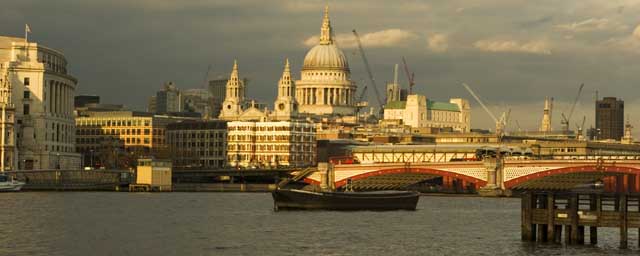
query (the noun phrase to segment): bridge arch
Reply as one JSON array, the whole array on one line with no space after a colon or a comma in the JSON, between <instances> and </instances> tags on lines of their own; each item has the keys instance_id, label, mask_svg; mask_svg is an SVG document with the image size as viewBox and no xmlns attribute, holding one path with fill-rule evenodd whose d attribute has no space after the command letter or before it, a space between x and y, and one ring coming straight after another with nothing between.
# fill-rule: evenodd
<instances>
[{"instance_id":1,"label":"bridge arch","mask_svg":"<svg viewBox=\"0 0 640 256\"><path fill-rule=\"evenodd\" d=\"M346 185L348 180L355 181L377 176L399 174L426 174L443 177L459 179L469 183L473 183L481 187L486 185L488 183L486 181L470 176L454 172L443 170L430 168L414 167L405 167L401 168L391 168L368 172L356 175L339 180L335 182L335 187L338 188L342 187Z\"/></svg>"},{"instance_id":2,"label":"bridge arch","mask_svg":"<svg viewBox=\"0 0 640 256\"><path fill-rule=\"evenodd\" d=\"M509 189L525 183L538 180L547 177L561 175L565 174L580 173L609 174L613 175L618 174L629 174L640 175L640 168L638 168L627 166L619 166L611 165L607 166L589 165L585 165L583 166L576 166L553 169L537 172L515 178L510 180L504 181L505 188Z\"/></svg>"}]
</instances>

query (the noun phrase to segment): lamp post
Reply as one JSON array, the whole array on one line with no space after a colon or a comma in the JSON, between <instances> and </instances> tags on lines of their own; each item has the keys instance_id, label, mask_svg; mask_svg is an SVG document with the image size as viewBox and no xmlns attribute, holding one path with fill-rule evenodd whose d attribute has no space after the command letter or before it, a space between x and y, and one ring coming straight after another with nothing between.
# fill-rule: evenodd
<instances>
[{"instance_id":1,"label":"lamp post","mask_svg":"<svg viewBox=\"0 0 640 256\"><path fill-rule=\"evenodd\" d=\"M56 153L57 157L57 162L56 169L61 169L60 162L60 153Z\"/></svg>"}]
</instances>

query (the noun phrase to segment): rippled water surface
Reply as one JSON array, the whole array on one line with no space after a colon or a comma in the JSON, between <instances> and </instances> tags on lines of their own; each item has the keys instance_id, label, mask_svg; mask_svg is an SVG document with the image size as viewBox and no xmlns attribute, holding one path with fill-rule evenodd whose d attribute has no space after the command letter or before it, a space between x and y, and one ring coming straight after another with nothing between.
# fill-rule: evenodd
<instances>
[{"instance_id":1,"label":"rippled water surface","mask_svg":"<svg viewBox=\"0 0 640 256\"><path fill-rule=\"evenodd\" d=\"M111 193L94 192L58 193L53 192L45 193L0 193L0 255L576 255L635 254L639 253L637 230L630 231L630 250L618 250L618 231L614 229L600 229L598 246L537 245L520 242L520 199L465 197L421 197L417 211L373 212L341 212L317 211L273 212L271 194L255 193Z\"/></svg>"}]
</instances>

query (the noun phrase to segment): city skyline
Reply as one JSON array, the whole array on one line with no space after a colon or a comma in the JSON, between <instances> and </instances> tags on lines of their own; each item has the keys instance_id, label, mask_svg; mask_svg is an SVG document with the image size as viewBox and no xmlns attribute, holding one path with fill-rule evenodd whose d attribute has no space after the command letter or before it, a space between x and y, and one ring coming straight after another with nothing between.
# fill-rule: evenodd
<instances>
[{"instance_id":1,"label":"city skyline","mask_svg":"<svg viewBox=\"0 0 640 256\"><path fill-rule=\"evenodd\" d=\"M471 98L461 86L462 81L469 83L496 113L512 107L514 119L519 121L523 129L537 129L541 121L544 96L553 96L556 100L553 124L555 130L559 129L560 113L567 111L580 83L585 83L585 89L572 123L587 115L587 126L593 123L594 90L600 90L600 96L616 96L625 100L634 125L633 113L640 109L640 95L634 94L632 85L640 81L640 75L634 73L634 60L640 51L640 30L633 14L640 9L640 4L632 1L578 1L531 3L526 1L440 2L412 1L366 3L362 1L329 1L333 26L339 45L346 53L353 76L361 91L366 74L350 33L355 27L361 35L380 90L384 82L393 79L392 68L405 55L412 71L416 73L416 91L436 99L455 97ZM104 102L125 104L135 109L144 109L146 99L166 81L174 81L181 89L203 87L207 65L212 66L209 78L228 77L234 58L239 60L240 76L251 78L247 94L268 104L275 96L283 60L288 57L291 62L293 77L299 79L303 56L318 39L323 7L328 1L279 1L267 3L259 1L230 1L175 3L168 1L152 1L97 3L90 4L70 0L61 2L27 1L7 4L0 16L0 27L7 35L22 36L25 22L31 26L30 40L61 50L70 61L69 70L79 79L78 94L94 94L102 96ZM471 100L473 112L472 126L478 128L493 128L492 120ZM54 20L43 13L62 9L71 14L69 19L57 15ZM404 75L400 74L400 80L406 86ZM371 102L375 95L369 90Z\"/></svg>"}]
</instances>

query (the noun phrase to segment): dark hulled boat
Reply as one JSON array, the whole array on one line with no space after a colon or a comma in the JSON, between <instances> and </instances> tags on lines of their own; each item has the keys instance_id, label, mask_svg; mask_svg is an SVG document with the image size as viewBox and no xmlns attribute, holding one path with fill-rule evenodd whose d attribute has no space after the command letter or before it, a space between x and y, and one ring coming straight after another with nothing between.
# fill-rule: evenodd
<instances>
[{"instance_id":1,"label":"dark hulled boat","mask_svg":"<svg viewBox=\"0 0 640 256\"><path fill-rule=\"evenodd\" d=\"M361 192L316 192L292 189L276 189L272 194L274 201L274 210L296 209L301 210L345 210L349 211L356 210L374 210L378 211L395 210L415 210L419 197L419 193L411 191L383 191Z\"/></svg>"}]
</instances>

